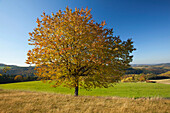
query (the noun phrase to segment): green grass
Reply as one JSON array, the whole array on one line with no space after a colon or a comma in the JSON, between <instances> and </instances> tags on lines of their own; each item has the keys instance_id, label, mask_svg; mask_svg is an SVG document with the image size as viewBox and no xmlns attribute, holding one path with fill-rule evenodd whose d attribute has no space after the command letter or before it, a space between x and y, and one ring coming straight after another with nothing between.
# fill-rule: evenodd
<instances>
[{"instance_id":1,"label":"green grass","mask_svg":"<svg viewBox=\"0 0 170 113\"><path fill-rule=\"evenodd\" d=\"M84 89L80 89L79 91L79 95L83 95L98 96L109 96L128 97L134 98L143 97L162 97L169 98L170 96L170 85L168 84L149 83L119 83L117 84L113 86L115 87L106 88L102 88L92 89L91 91L87 91ZM74 94L74 89L72 88L73 89L66 88L61 86L56 88L50 87L52 85L47 83L43 83L40 81L32 81L30 82L24 82L14 83L4 84L0 84L0 89L8 89L19 90L30 91L47 92L65 94Z\"/></svg>"}]
</instances>

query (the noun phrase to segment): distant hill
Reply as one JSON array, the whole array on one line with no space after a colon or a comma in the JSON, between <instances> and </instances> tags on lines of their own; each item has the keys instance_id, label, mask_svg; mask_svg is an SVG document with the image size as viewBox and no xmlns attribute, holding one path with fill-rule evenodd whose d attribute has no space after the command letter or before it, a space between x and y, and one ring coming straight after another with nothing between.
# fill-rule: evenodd
<instances>
[{"instance_id":1,"label":"distant hill","mask_svg":"<svg viewBox=\"0 0 170 113\"><path fill-rule=\"evenodd\" d=\"M158 64L131 64L132 67L141 66L170 66L170 63L162 63Z\"/></svg>"},{"instance_id":2,"label":"distant hill","mask_svg":"<svg viewBox=\"0 0 170 113\"><path fill-rule=\"evenodd\" d=\"M0 69L2 69L7 66L11 68L18 68L20 66L12 65L8 65L1 63L0 64Z\"/></svg>"},{"instance_id":3,"label":"distant hill","mask_svg":"<svg viewBox=\"0 0 170 113\"><path fill-rule=\"evenodd\" d=\"M137 68L146 68L159 69L170 69L170 63L162 63L158 64L131 64L132 67Z\"/></svg>"},{"instance_id":4,"label":"distant hill","mask_svg":"<svg viewBox=\"0 0 170 113\"><path fill-rule=\"evenodd\" d=\"M145 66L170 66L170 63L162 63L158 64L131 64L132 67Z\"/></svg>"},{"instance_id":5,"label":"distant hill","mask_svg":"<svg viewBox=\"0 0 170 113\"><path fill-rule=\"evenodd\" d=\"M159 64L154 64L157 65L166 66L170 66L170 63L163 63Z\"/></svg>"},{"instance_id":6,"label":"distant hill","mask_svg":"<svg viewBox=\"0 0 170 113\"><path fill-rule=\"evenodd\" d=\"M133 69L129 69L128 72L131 73L132 73L132 72L136 74L143 73L150 73L159 74L164 73L168 71L170 71L170 63L161 63L159 64L131 64L132 68Z\"/></svg>"}]
</instances>

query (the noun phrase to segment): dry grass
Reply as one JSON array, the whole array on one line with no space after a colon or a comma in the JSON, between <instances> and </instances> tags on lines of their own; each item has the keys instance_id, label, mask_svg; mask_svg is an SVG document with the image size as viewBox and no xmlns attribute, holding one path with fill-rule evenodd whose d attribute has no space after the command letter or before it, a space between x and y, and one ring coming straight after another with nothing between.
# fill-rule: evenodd
<instances>
[{"instance_id":1,"label":"dry grass","mask_svg":"<svg viewBox=\"0 0 170 113\"><path fill-rule=\"evenodd\" d=\"M169 99L153 98L144 98L134 99L128 98L108 97L102 97L82 96L76 97L69 95L63 95L48 93L27 92L25 91L16 91L0 90L0 111L1 113L10 112L15 113L26 112L30 113L35 112L49 113L48 112L60 113L64 112L65 113L69 112L70 113L95 113L93 112L100 113L120 113L124 112L128 113L135 112L144 113L148 112L151 113L153 112L164 113L170 112L170 101Z\"/></svg>"}]
</instances>

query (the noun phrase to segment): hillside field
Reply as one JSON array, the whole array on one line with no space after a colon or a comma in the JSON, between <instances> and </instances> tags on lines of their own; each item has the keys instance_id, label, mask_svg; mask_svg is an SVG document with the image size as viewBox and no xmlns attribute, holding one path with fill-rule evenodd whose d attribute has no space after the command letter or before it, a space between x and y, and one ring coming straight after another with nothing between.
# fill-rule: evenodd
<instances>
[{"instance_id":1,"label":"hillside field","mask_svg":"<svg viewBox=\"0 0 170 113\"><path fill-rule=\"evenodd\" d=\"M88 91L84 89L80 89L79 91L79 95L88 96L107 96L126 97L134 98L145 97L159 97L170 98L170 85L168 84L150 83L118 83L113 86L115 87L105 88L98 88ZM61 86L56 88L52 87L49 87L53 84L45 83L44 83L40 81L33 81L29 82L23 82L4 84L0 84L0 89L20 90L25 91L31 91L42 92L46 92L62 94L69 94L73 95L74 93L74 88L70 89L71 88L66 88Z\"/></svg>"}]
</instances>

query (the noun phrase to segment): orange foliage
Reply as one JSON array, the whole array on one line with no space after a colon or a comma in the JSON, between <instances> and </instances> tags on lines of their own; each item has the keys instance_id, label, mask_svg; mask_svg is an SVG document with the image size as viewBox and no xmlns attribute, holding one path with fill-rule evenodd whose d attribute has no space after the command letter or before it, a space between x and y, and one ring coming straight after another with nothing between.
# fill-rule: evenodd
<instances>
[{"instance_id":1,"label":"orange foliage","mask_svg":"<svg viewBox=\"0 0 170 113\"><path fill-rule=\"evenodd\" d=\"M14 80L18 81L22 81L23 79L24 78L20 75L16 75L18 76L15 76Z\"/></svg>"},{"instance_id":2,"label":"orange foliage","mask_svg":"<svg viewBox=\"0 0 170 113\"><path fill-rule=\"evenodd\" d=\"M25 63L36 65L37 75L44 79L51 78L56 82L55 86L59 86L63 83L68 87L76 87L80 86L86 88L86 89L98 87L109 87L111 83L115 82L124 72L124 69L129 67L129 64L132 60L132 56L129 54L134 50L133 43L130 38L126 41L121 41L119 37L113 37L113 29L104 28L105 24L105 21L100 24L94 22L93 18L92 20L91 10L85 9L79 9L75 8L75 11L73 11L67 7L65 12L60 10L55 14L53 12L52 15L46 15L43 11L42 20L37 19L36 21L38 25L30 35L29 44L34 46L34 49L28 51L28 58Z\"/></svg>"}]
</instances>

